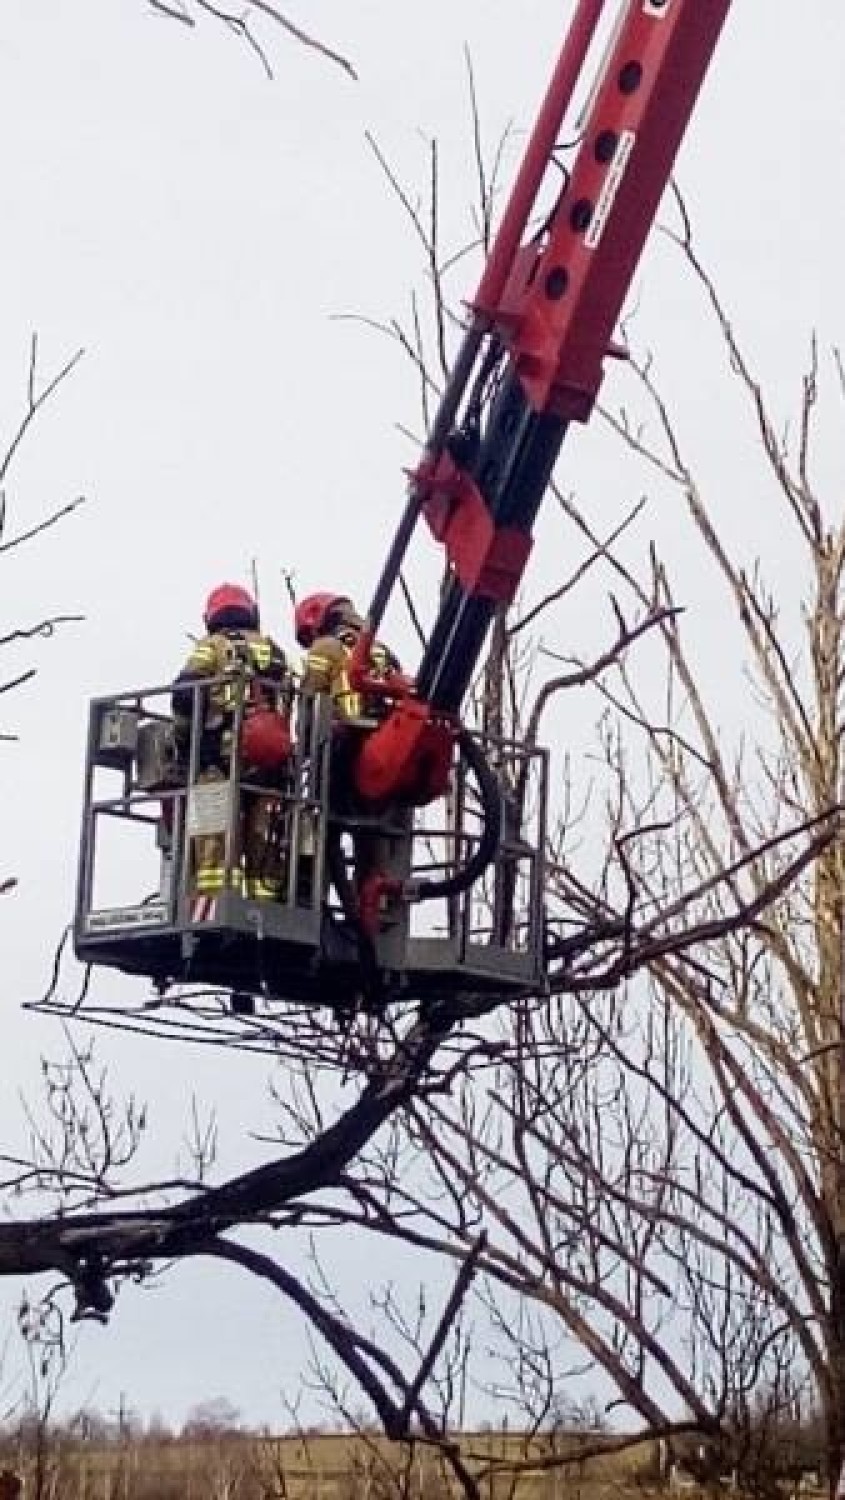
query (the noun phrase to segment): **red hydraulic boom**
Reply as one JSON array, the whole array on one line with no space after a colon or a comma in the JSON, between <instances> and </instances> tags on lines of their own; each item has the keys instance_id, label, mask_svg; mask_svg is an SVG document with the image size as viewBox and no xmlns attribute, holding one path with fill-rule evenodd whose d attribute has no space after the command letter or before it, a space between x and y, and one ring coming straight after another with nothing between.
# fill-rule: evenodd
<instances>
[{"instance_id":1,"label":"red hydraulic boom","mask_svg":"<svg viewBox=\"0 0 845 1500\"><path fill-rule=\"evenodd\" d=\"M366 799L425 803L445 792L465 693L472 679L496 605L513 601L531 550L533 524L570 422L590 419L615 327L732 0L626 0L588 107L576 153L551 213L532 235L529 227L569 109L608 6L605 0L580 0L470 310L472 316L371 605L351 666L361 685L366 683L368 654L420 515L446 550L450 577L414 682L363 745L356 767L357 788Z\"/></svg>"}]
</instances>

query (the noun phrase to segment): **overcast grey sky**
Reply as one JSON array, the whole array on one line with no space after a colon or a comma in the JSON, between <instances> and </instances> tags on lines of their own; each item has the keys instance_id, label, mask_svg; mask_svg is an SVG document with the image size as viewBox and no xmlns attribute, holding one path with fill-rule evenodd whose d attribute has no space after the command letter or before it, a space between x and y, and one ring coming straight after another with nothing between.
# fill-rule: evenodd
<instances>
[{"instance_id":1,"label":"overcast grey sky","mask_svg":"<svg viewBox=\"0 0 845 1500\"><path fill-rule=\"evenodd\" d=\"M10 525L28 525L55 505L84 492L87 508L34 547L5 560L2 632L53 611L85 610L88 623L8 657L9 670L38 661L40 677L3 706L5 727L20 731L20 745L4 747L2 875L17 873L20 893L2 901L6 1091L0 1123L8 1133L17 1117L16 1089L36 1086L38 1054L61 1049L54 1027L17 1009L45 986L53 940L71 909L86 698L93 693L165 678L179 660L209 584L259 563L267 625L290 641L279 572L291 568L302 590L336 586L366 595L403 495L402 468L414 455L395 424L417 422L416 383L391 345L332 315L353 310L379 318L403 310L422 273L421 253L363 142L369 127L409 182L425 169L420 130L438 134L446 164L443 241L458 248L468 236L472 177L463 42L471 44L487 137L529 124L571 7L552 0L462 0L414 6L390 0L315 0L290 11L355 60L360 82L281 39L274 47L276 81L215 27L191 32L151 17L142 0L5 0L0 17L0 138L4 142L0 392L1 430L14 426L24 394L30 331L38 328L45 371L84 344L87 358L44 418L17 468L9 496ZM783 415L795 393L811 327L832 344L845 334L843 167L845 12L830 0L737 0L679 169L705 250ZM300 1328L272 1296L232 1273L187 1267L155 1291L124 1295L109 1330L83 1332L75 1390L111 1407L122 1389L131 1403L178 1418L194 1401L223 1392L257 1419L279 1419L278 1388L293 1381L306 1352ZM638 329L678 390L682 419L725 527L753 555L769 527L751 472L752 429L721 410L722 360L665 244L653 243L637 281ZM219 1109L229 1161L256 1159L259 1147L233 1139L235 1123L266 1127L270 1111L261 1104L262 1064L105 1041L120 1080L152 1100L153 1119L171 1139L185 1119L191 1088ZM595 427L574 441L564 472L605 527L642 486ZM656 501L636 542L656 534L682 574L685 600L699 614L704 672L722 672L710 583L684 564L685 543L669 505ZM587 654L606 638L599 593L595 607L560 617L558 646ZM528 591L559 575L568 543L551 513L542 523ZM364 1286L389 1263L368 1244L343 1266L347 1289ZM776 544L770 567L789 578L789 552ZM612 371L606 397L623 393L624 372Z\"/></svg>"}]
</instances>

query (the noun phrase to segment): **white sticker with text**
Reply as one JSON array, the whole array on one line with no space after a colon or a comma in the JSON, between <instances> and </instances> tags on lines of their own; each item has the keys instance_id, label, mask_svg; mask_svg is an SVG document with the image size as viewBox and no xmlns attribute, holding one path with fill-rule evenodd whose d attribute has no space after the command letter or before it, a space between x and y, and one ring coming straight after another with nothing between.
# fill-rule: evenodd
<instances>
[{"instance_id":1,"label":"white sticker with text","mask_svg":"<svg viewBox=\"0 0 845 1500\"><path fill-rule=\"evenodd\" d=\"M589 249L595 249L601 239L626 170L636 139L635 131L624 131L620 135L616 150L608 168L601 193L597 201L594 213L584 238L585 246Z\"/></svg>"}]
</instances>

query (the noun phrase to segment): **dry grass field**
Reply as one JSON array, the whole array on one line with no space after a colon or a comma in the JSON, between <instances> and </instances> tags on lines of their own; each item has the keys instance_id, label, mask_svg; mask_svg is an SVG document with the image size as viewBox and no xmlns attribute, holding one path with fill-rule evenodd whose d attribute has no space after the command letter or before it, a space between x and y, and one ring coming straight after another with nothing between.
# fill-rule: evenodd
<instances>
[{"instance_id":1,"label":"dry grass field","mask_svg":"<svg viewBox=\"0 0 845 1500\"><path fill-rule=\"evenodd\" d=\"M0 1442L0 1462L24 1479L24 1500L455 1500L464 1493L441 1453L427 1444L391 1444L383 1437L365 1433L274 1436L225 1429L177 1437L144 1435L135 1438L82 1441L62 1433L30 1433L27 1444L9 1437ZM597 1436L573 1434L542 1435L529 1440L519 1433L484 1431L464 1434L459 1441L466 1465L478 1480L482 1500L644 1500L648 1497L680 1496L695 1500L703 1493L682 1469L660 1482L658 1443L644 1444L635 1449L596 1454ZM746 1490L756 1500L820 1500L820 1473L803 1462L772 1474L770 1449ZM714 1471L712 1494L739 1497L735 1476Z\"/></svg>"},{"instance_id":2,"label":"dry grass field","mask_svg":"<svg viewBox=\"0 0 845 1500\"><path fill-rule=\"evenodd\" d=\"M266 1437L222 1433L199 1440L137 1441L103 1446L57 1441L48 1444L39 1461L34 1453L7 1454L25 1480L25 1500L219 1500L446 1500L461 1493L439 1454L424 1445L398 1445L368 1434ZM522 1436L484 1432L464 1435L462 1445L469 1467L481 1477L484 1500L616 1500L627 1491L642 1494L644 1480L655 1459L653 1448L630 1455L597 1457L586 1465L578 1460L579 1439L541 1437L528 1444ZM572 1455L565 1467L515 1476L496 1467L530 1457L541 1461L553 1452Z\"/></svg>"}]
</instances>

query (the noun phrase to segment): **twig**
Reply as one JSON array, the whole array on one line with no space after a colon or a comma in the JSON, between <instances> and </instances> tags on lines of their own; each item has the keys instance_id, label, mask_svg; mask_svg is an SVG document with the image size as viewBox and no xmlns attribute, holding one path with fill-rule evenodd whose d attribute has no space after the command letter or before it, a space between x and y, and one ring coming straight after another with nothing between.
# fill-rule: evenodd
<instances>
[{"instance_id":1,"label":"twig","mask_svg":"<svg viewBox=\"0 0 845 1500\"><path fill-rule=\"evenodd\" d=\"M357 72L348 58L292 21L271 0L244 0L248 9L239 13L228 10L211 0L192 0L197 10L219 21L239 36L258 56L268 77L273 75L268 56L249 27L250 12L256 11L279 26L299 43L337 65L353 80L357 80ZM147 0L148 5L157 14L192 27L196 26L196 19L179 0Z\"/></svg>"},{"instance_id":2,"label":"twig","mask_svg":"<svg viewBox=\"0 0 845 1500\"><path fill-rule=\"evenodd\" d=\"M0 553L5 553L23 544L58 524L62 519L76 511L85 501L85 497L80 496L56 510L40 522L14 537L7 542L0 543Z\"/></svg>"},{"instance_id":3,"label":"twig","mask_svg":"<svg viewBox=\"0 0 845 1500\"><path fill-rule=\"evenodd\" d=\"M485 1250L487 1241L486 1234L481 1234L462 1264L453 1288L417 1373L410 1385L399 1418L400 1430L404 1430L418 1402L421 1392L431 1373L478 1268L479 1261Z\"/></svg>"},{"instance_id":4,"label":"twig","mask_svg":"<svg viewBox=\"0 0 845 1500\"><path fill-rule=\"evenodd\" d=\"M85 616L74 614L72 615L61 615L50 617L31 627L22 627L14 630L4 636L0 636L0 647L18 640L36 637L51 638L57 627L69 623L79 623L84 621Z\"/></svg>"},{"instance_id":5,"label":"twig","mask_svg":"<svg viewBox=\"0 0 845 1500\"><path fill-rule=\"evenodd\" d=\"M79 348L47 383L40 392L36 393L38 346L38 334L34 331L31 340L27 387L28 391L27 408L18 428L8 446L0 463L0 488L4 484L14 457L37 414L58 388L76 367L84 355L84 349Z\"/></svg>"}]
</instances>

